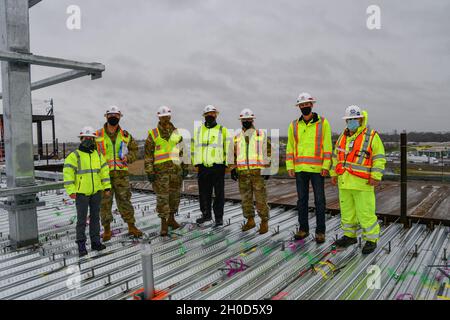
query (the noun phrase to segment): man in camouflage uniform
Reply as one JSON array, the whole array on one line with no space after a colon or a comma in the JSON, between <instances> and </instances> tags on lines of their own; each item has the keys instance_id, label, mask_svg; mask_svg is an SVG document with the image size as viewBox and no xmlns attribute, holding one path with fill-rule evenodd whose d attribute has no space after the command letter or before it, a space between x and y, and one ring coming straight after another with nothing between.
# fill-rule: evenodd
<instances>
[{"instance_id":1,"label":"man in camouflage uniform","mask_svg":"<svg viewBox=\"0 0 450 320\"><path fill-rule=\"evenodd\" d=\"M168 233L168 226L173 230L180 228L180 226L175 219L175 214L177 213L180 201L180 193L183 178L187 175L187 171L182 161L183 149L181 143L182 137L171 121L171 111L169 107L163 106L158 109L157 114L159 118L159 122L157 127L149 131L148 137L145 144L145 170L149 180L152 184L154 192L157 194L157 203L156 210L161 221L161 230L160 235L165 237Z\"/></svg>"},{"instance_id":2,"label":"man in camouflage uniform","mask_svg":"<svg viewBox=\"0 0 450 320\"><path fill-rule=\"evenodd\" d=\"M103 193L101 207L101 221L104 228L103 241L107 241L111 239L112 233L110 225L113 220L112 211L111 213L114 194L116 199L117 207L123 219L128 225L129 235L136 237L142 236L142 232L135 227L134 209L131 203L131 190L129 181L128 164L134 162L137 158L138 145L131 135L120 127L119 123L122 113L118 107L112 106L106 112L105 116L107 121L101 129L97 130L97 150L104 155L109 166L112 189L110 194Z\"/></svg>"},{"instance_id":3,"label":"man in camouflage uniform","mask_svg":"<svg viewBox=\"0 0 450 320\"><path fill-rule=\"evenodd\" d=\"M271 146L266 134L263 130L255 130L254 123L255 116L250 109L243 109L240 115L240 119L242 123L242 130L234 139L234 146L235 166L230 173L233 180L239 180L239 187L243 212L244 216L247 220L246 224L242 227L242 231L248 231L256 226L254 218L255 216L254 197L256 201L256 209L261 219L261 223L259 233L263 234L268 232L269 208L267 201L267 194L265 181L271 176L262 174L262 170L270 166Z\"/></svg>"}]
</instances>

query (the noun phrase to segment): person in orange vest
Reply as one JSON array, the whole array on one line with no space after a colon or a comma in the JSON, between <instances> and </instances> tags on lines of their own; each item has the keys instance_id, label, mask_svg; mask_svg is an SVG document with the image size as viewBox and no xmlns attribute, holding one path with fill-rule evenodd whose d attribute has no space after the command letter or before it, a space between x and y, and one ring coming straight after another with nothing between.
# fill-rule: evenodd
<instances>
[{"instance_id":1,"label":"person in orange vest","mask_svg":"<svg viewBox=\"0 0 450 320\"><path fill-rule=\"evenodd\" d=\"M129 181L128 165L136 160L137 156L138 146L136 142L128 132L120 127L119 122L122 116L120 109L116 106L112 106L106 111L105 116L107 121L101 129L97 130L97 136L96 141L97 145L97 149L105 158L109 166L112 189L109 194L104 193L102 198L101 209L101 220L104 228L103 241L110 241L112 234L110 224L113 220L112 211L113 196L115 196L117 207L123 219L128 224L128 234L138 238L144 234L135 226L134 208L131 202L131 189Z\"/></svg>"},{"instance_id":2,"label":"person in orange vest","mask_svg":"<svg viewBox=\"0 0 450 320\"><path fill-rule=\"evenodd\" d=\"M336 142L333 158L333 165L330 173L333 185L338 185L341 214L341 227L344 232L344 236L336 241L337 247L347 247L357 242L357 232L362 227L362 238L366 241L362 250L362 254L370 254L376 249L376 245L379 238L380 228L376 214L375 203L375 187L379 185L383 175L386 161L384 146L378 133L367 126L368 120L368 111L363 111L356 105L347 107L344 118L347 122L347 127Z\"/></svg>"},{"instance_id":3,"label":"person in orange vest","mask_svg":"<svg viewBox=\"0 0 450 320\"><path fill-rule=\"evenodd\" d=\"M309 186L310 180L313 187L316 212L316 223L315 238L317 243L321 243L325 242L325 234L326 230L325 219L325 209L326 203L324 187L324 178L328 175L331 164L332 145L331 138L331 129L328 121L323 117L312 111L316 100L308 93L301 93L296 104L300 109L302 116L291 123L288 130L288 141L286 151L286 165L290 178L295 176L298 196L298 200L297 205L300 225L299 230L295 235L295 240L300 240L309 236L308 212L309 192Z\"/></svg>"}]
</instances>

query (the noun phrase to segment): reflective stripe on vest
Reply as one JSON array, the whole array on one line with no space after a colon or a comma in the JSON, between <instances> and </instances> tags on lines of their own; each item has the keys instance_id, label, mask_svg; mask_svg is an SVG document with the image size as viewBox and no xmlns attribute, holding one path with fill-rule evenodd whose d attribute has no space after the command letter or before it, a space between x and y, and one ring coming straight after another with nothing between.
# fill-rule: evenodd
<instances>
[{"instance_id":1,"label":"reflective stripe on vest","mask_svg":"<svg viewBox=\"0 0 450 320\"><path fill-rule=\"evenodd\" d=\"M312 165L322 166L323 160L327 160L331 159L331 152L323 152L323 124L326 119L321 117L318 121L313 124L316 126L314 153L314 156L306 156L298 154L299 136L298 129L299 131L299 121L298 119L292 122L293 127L294 139L294 154L287 154L286 159L287 161L292 160L294 161L294 164L299 165L303 164Z\"/></svg>"},{"instance_id":2,"label":"reflective stripe on vest","mask_svg":"<svg viewBox=\"0 0 450 320\"><path fill-rule=\"evenodd\" d=\"M194 148L193 165L202 164L206 166L211 166L214 164L222 164L226 162L226 158L225 142L223 138L223 129L224 129L221 125L217 125L213 128L207 128L203 125L197 128L195 133L194 140ZM215 139L211 141L211 135L216 135ZM203 141L206 137L206 142Z\"/></svg>"},{"instance_id":3,"label":"reflective stripe on vest","mask_svg":"<svg viewBox=\"0 0 450 320\"><path fill-rule=\"evenodd\" d=\"M96 141L97 145L97 149L105 158L110 170L128 170L128 163L120 159L119 155L122 145L123 144L128 145L130 138L129 136L125 137L122 129L118 132L114 145L111 140L107 134L105 134L105 128L97 130L97 136Z\"/></svg>"},{"instance_id":4,"label":"reflective stripe on vest","mask_svg":"<svg viewBox=\"0 0 450 320\"><path fill-rule=\"evenodd\" d=\"M338 144L337 153L338 163L335 170L338 175L342 175L346 170L351 174L364 179L369 179L372 171L380 172L384 170L372 168L372 164L373 158L371 145L372 145L373 138L376 132L366 127L353 141L352 149L347 151L346 147L347 141L347 137L344 133L338 140Z\"/></svg>"},{"instance_id":5,"label":"reflective stripe on vest","mask_svg":"<svg viewBox=\"0 0 450 320\"><path fill-rule=\"evenodd\" d=\"M179 156L180 151L176 145L181 141L181 136L174 131L169 138L169 141L162 138L159 132L159 128L153 128L155 129L149 130L149 134L152 138L155 144L154 159L154 164L157 164L169 161L172 161L177 163L180 161Z\"/></svg>"},{"instance_id":6,"label":"reflective stripe on vest","mask_svg":"<svg viewBox=\"0 0 450 320\"><path fill-rule=\"evenodd\" d=\"M248 146L245 138L245 134L242 132L235 138L237 150L236 151L236 164L238 170L252 169L262 169L266 167L267 163L264 159L265 158L263 145L266 140L266 134L261 130L255 130L249 138L249 142ZM248 158L247 155L247 147L248 149Z\"/></svg>"}]
</instances>

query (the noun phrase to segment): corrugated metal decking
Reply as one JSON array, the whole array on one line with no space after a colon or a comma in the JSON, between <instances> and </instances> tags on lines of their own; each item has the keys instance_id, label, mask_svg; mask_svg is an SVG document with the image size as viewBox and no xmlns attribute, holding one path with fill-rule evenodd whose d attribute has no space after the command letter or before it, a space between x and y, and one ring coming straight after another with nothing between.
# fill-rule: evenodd
<instances>
[{"instance_id":1,"label":"corrugated metal decking","mask_svg":"<svg viewBox=\"0 0 450 320\"><path fill-rule=\"evenodd\" d=\"M184 225L183 230L177 230L170 238L162 239L157 235L159 231L159 220L154 212L156 201L154 194L134 193L132 200L136 210L137 225L152 238L156 289L166 293L165 298L172 299L450 299L450 270L445 259L450 246L449 227L438 226L431 232L423 225L414 225L408 230L398 223L382 227L382 236L376 252L366 257L361 255L359 244L342 251L337 251L331 246L336 236L341 234L339 227L339 217L327 217L327 242L319 247L311 237L305 241L291 242L297 226L297 212L279 207L271 210L271 232L259 236L255 231L241 232L242 212L239 204L225 203L225 227L218 229L207 227L200 229L192 223L200 214L197 201L182 199L178 218ZM61 191L48 191L39 196L48 203L38 211L41 248L11 251L9 247L7 214L0 211L0 299L131 299L133 293L142 287L140 252L140 243L130 241L126 234L127 230L119 215L115 214L116 219L113 225L114 236L102 253L91 253L79 260L74 239L75 206ZM315 219L311 218L311 229L314 230ZM373 281L379 273L379 283ZM80 270L78 279L76 271Z\"/></svg>"}]
</instances>

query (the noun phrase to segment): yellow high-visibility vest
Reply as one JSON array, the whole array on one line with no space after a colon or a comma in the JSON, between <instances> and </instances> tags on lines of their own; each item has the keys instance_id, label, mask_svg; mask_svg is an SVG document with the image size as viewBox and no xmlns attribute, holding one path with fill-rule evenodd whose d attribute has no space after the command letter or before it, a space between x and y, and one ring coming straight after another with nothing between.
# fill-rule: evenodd
<instances>
[{"instance_id":1,"label":"yellow high-visibility vest","mask_svg":"<svg viewBox=\"0 0 450 320\"><path fill-rule=\"evenodd\" d=\"M193 165L199 165L201 164L207 167L211 167L215 164L221 164L228 165L228 150L229 144L227 136L227 129L221 125L217 125L212 128L207 128L204 124L195 130L193 139L191 145L192 161Z\"/></svg>"},{"instance_id":2,"label":"yellow high-visibility vest","mask_svg":"<svg viewBox=\"0 0 450 320\"><path fill-rule=\"evenodd\" d=\"M307 125L304 121L295 120L290 124L288 132L288 142L286 150L286 166L288 170L295 170L295 172L306 172L319 173L324 169L329 170L331 166L332 151L331 134L331 129L329 123L325 118L318 116L318 120L314 122L310 121Z\"/></svg>"},{"instance_id":3,"label":"yellow high-visibility vest","mask_svg":"<svg viewBox=\"0 0 450 320\"><path fill-rule=\"evenodd\" d=\"M91 153L83 152L79 150L76 150L68 155L65 161L63 170L64 182L64 186L68 194L81 193L87 195L91 195L96 193L101 190L111 188L109 170L104 158L99 152L95 151Z\"/></svg>"},{"instance_id":4,"label":"yellow high-visibility vest","mask_svg":"<svg viewBox=\"0 0 450 320\"><path fill-rule=\"evenodd\" d=\"M158 128L153 128L155 129L149 130L149 134L152 138L155 144L154 159L154 164L165 163L163 162L171 161L177 164L180 164L180 156L179 158L180 149L176 146L182 139L181 135L179 135L177 131L173 131L168 140L163 139L160 134Z\"/></svg>"},{"instance_id":5,"label":"yellow high-visibility vest","mask_svg":"<svg viewBox=\"0 0 450 320\"><path fill-rule=\"evenodd\" d=\"M244 132L242 132L234 138L236 145L236 164L237 170L241 170L262 169L268 166L267 156L264 151L267 147L263 145L267 143L265 131L261 130L254 130L249 136L249 143L247 144L245 137L246 136Z\"/></svg>"},{"instance_id":6,"label":"yellow high-visibility vest","mask_svg":"<svg viewBox=\"0 0 450 320\"><path fill-rule=\"evenodd\" d=\"M97 149L105 158L109 167L110 171L119 170L128 171L128 163L122 160L120 156L123 150L127 147L130 140L129 134L125 131L121 129L118 133L114 145L110 138L105 132L104 128L97 130L97 136L96 141L97 145Z\"/></svg>"}]
</instances>

